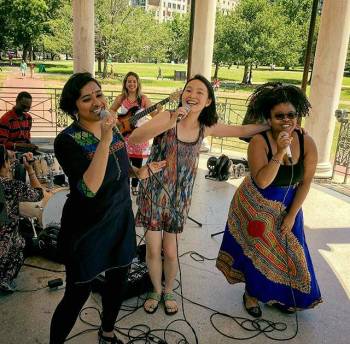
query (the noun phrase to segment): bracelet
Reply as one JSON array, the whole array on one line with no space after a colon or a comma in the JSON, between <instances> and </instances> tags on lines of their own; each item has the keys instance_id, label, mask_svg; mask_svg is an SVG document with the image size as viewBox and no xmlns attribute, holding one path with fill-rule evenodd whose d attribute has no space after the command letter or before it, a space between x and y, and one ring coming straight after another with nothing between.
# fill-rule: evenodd
<instances>
[{"instance_id":1,"label":"bracelet","mask_svg":"<svg viewBox=\"0 0 350 344\"><path fill-rule=\"evenodd\" d=\"M271 161L276 163L280 165L281 163L281 161L273 157L272 156Z\"/></svg>"}]
</instances>

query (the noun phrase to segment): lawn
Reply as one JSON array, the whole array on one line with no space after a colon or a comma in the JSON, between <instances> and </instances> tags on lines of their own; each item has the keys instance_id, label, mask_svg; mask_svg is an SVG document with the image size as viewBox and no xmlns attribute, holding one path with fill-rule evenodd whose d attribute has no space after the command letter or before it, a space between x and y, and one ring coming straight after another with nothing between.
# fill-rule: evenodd
<instances>
[{"instance_id":1,"label":"lawn","mask_svg":"<svg viewBox=\"0 0 350 344\"><path fill-rule=\"evenodd\" d=\"M109 63L107 69L109 74L113 73L113 78L109 77L103 80L99 74L97 77L103 85L104 90L108 90L116 92L120 92L123 77L127 72L132 71L138 73L142 81L143 90L151 96L153 100L160 99L160 96L152 95L152 93L161 93L168 94L175 90L183 87L185 81L174 81L174 71L187 71L187 64L176 64L132 63L116 63ZM300 85L302 77L302 67L291 70L285 70L281 68L276 68L273 72L267 67L260 67L253 70L253 86L245 86L240 84L243 74L243 66L231 66L231 68L225 67L220 67L218 77L223 82L229 82L232 87L221 87L217 94L219 98L235 98L246 99L254 88L254 85L263 83L269 81L278 81ZM46 73L40 74L45 81L46 87L56 87L61 88L66 81L73 72L73 60L68 61L44 61ZM350 110L350 76L344 76L339 107ZM335 145L338 135L339 125L337 123L332 148L332 155L335 151ZM8 67L2 67L5 73L0 71L0 85L5 77ZM157 80L158 70L161 67L163 79ZM232 102L236 102L236 100L226 99L225 101ZM211 74L214 75L214 67ZM309 86L307 92L309 95ZM97 71L97 63L95 67Z\"/></svg>"}]
</instances>

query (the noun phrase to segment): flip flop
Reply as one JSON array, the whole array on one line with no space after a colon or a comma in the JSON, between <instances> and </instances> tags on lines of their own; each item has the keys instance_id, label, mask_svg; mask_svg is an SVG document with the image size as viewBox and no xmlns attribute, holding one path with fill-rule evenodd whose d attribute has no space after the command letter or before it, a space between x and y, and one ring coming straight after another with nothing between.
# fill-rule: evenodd
<instances>
[{"instance_id":1,"label":"flip flop","mask_svg":"<svg viewBox=\"0 0 350 344\"><path fill-rule=\"evenodd\" d=\"M161 299L161 295L155 292L149 292L146 297L146 299L143 306L145 312L149 314L151 314L155 313L158 308L159 303ZM155 307L151 306L147 308L145 307L145 303L149 300L153 300L157 301L157 303Z\"/></svg>"},{"instance_id":2,"label":"flip flop","mask_svg":"<svg viewBox=\"0 0 350 344\"><path fill-rule=\"evenodd\" d=\"M174 307L167 306L165 302L168 301L176 301L175 297L173 293L164 293L163 297L164 303L164 308L166 315L170 315L168 316L174 315L178 312L178 308L174 310Z\"/></svg>"}]
</instances>

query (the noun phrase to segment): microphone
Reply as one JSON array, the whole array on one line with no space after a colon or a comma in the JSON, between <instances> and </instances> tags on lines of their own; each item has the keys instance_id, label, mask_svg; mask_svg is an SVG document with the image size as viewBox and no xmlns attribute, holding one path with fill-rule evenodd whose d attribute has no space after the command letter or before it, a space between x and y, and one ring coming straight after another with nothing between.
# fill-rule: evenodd
<instances>
[{"instance_id":1,"label":"microphone","mask_svg":"<svg viewBox=\"0 0 350 344\"><path fill-rule=\"evenodd\" d=\"M292 156L290 147L289 144L286 148L286 153L289 161L292 162Z\"/></svg>"},{"instance_id":2,"label":"microphone","mask_svg":"<svg viewBox=\"0 0 350 344\"><path fill-rule=\"evenodd\" d=\"M99 113L99 116L101 120L104 118L108 115L109 115L109 111L103 108Z\"/></svg>"},{"instance_id":3,"label":"microphone","mask_svg":"<svg viewBox=\"0 0 350 344\"><path fill-rule=\"evenodd\" d=\"M177 122L181 121L184 117L185 118L190 111L191 109L190 105L186 103L184 103L183 106L185 109L187 113L186 114L186 115L181 116L177 117Z\"/></svg>"}]
</instances>

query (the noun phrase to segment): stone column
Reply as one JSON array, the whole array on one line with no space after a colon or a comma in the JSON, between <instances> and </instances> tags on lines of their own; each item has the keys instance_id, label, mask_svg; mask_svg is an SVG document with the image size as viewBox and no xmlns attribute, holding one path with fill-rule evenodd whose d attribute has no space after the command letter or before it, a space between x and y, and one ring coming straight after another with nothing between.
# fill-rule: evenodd
<instances>
[{"instance_id":1,"label":"stone column","mask_svg":"<svg viewBox=\"0 0 350 344\"><path fill-rule=\"evenodd\" d=\"M193 33L193 38L191 60L190 77L196 74L201 74L206 77L210 82L211 78L211 71L214 43L216 8L216 1L210 0L197 0L195 3L195 13ZM210 145L209 147L208 139L205 139L202 144L201 148L201 152L205 152L209 151Z\"/></svg>"},{"instance_id":2,"label":"stone column","mask_svg":"<svg viewBox=\"0 0 350 344\"><path fill-rule=\"evenodd\" d=\"M211 73L215 28L216 6L216 1L210 0L197 0L195 4L195 14L193 34L193 39L191 61L191 67L190 76L192 76L199 73L205 76L209 81L211 78Z\"/></svg>"},{"instance_id":3,"label":"stone column","mask_svg":"<svg viewBox=\"0 0 350 344\"><path fill-rule=\"evenodd\" d=\"M94 75L95 71L94 65L95 59L94 25L94 0L73 0L73 23L74 27L73 34L73 47L74 69L74 73L79 72L89 72Z\"/></svg>"},{"instance_id":4,"label":"stone column","mask_svg":"<svg viewBox=\"0 0 350 344\"><path fill-rule=\"evenodd\" d=\"M327 177L332 175L332 165L330 161L331 148L335 124L335 111L338 107L345 64L350 33L350 0L324 0L316 50L310 93L310 100L312 107L311 115L306 121L305 128L315 140L318 150L318 163L316 173L317 177Z\"/></svg>"}]
</instances>

